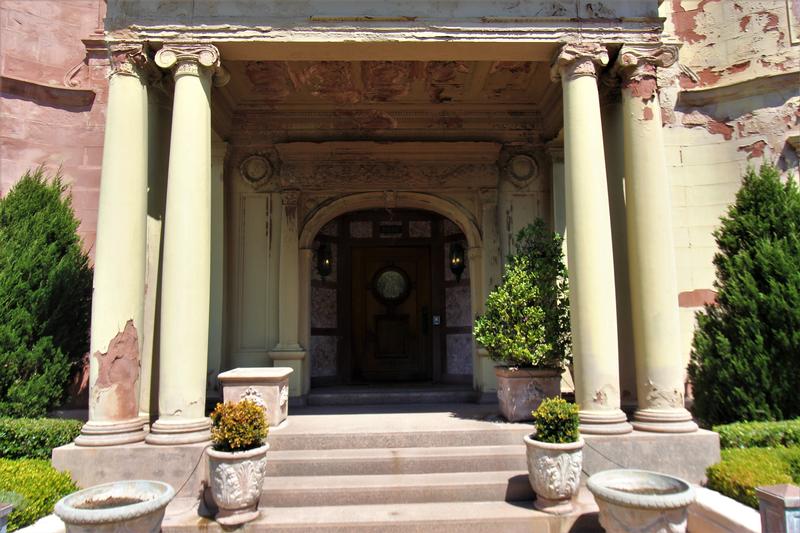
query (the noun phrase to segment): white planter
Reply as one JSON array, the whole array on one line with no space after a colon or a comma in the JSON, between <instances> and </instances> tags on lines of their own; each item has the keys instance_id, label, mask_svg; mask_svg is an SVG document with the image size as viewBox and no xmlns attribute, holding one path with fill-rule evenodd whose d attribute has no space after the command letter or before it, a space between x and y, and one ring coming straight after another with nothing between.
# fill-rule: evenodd
<instances>
[{"instance_id":1,"label":"white planter","mask_svg":"<svg viewBox=\"0 0 800 533\"><path fill-rule=\"evenodd\" d=\"M577 493L580 482L582 466L582 449L584 445L583 437L573 443L556 444L537 441L526 435L524 439L526 446L527 460L530 483L537 496L534 505L537 509L554 514L565 514L572 510L571 498Z\"/></svg>"},{"instance_id":2,"label":"white planter","mask_svg":"<svg viewBox=\"0 0 800 533\"><path fill-rule=\"evenodd\" d=\"M678 478L659 473L640 470L625 470L620 469L600 472L591 476L586 484L594 496L598 506L600 523L608 533L685 533L687 524L688 507L695 499L695 492L688 483Z\"/></svg>"},{"instance_id":3,"label":"white planter","mask_svg":"<svg viewBox=\"0 0 800 533\"><path fill-rule=\"evenodd\" d=\"M242 524L255 519L259 516L258 504L266 471L266 454L269 448L269 443L261 447L241 452L222 452L208 448L210 485L212 496L219 509L215 519L222 525L233 525Z\"/></svg>"},{"instance_id":4,"label":"white planter","mask_svg":"<svg viewBox=\"0 0 800 533\"><path fill-rule=\"evenodd\" d=\"M113 482L92 487L67 495L56 503L54 512L65 524L67 533L121 533L125 532L158 533L161 529L161 524L166 507L175 495L174 489L168 484L158 481L137 480Z\"/></svg>"}]
</instances>

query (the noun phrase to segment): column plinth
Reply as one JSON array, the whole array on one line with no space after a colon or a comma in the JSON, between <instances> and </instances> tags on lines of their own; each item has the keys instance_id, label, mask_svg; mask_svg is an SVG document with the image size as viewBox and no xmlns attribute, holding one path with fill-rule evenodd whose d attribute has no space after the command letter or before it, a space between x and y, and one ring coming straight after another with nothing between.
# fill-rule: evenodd
<instances>
[{"instance_id":1,"label":"column plinth","mask_svg":"<svg viewBox=\"0 0 800 533\"><path fill-rule=\"evenodd\" d=\"M211 229L211 126L210 95L212 76L219 68L219 53L213 45L166 45L156 54L156 63L163 68L174 68L175 82L164 235L160 327L159 396L159 416L146 439L148 443L164 445L204 442L210 440L210 421L205 415L210 299Z\"/></svg>"},{"instance_id":2,"label":"column plinth","mask_svg":"<svg viewBox=\"0 0 800 533\"><path fill-rule=\"evenodd\" d=\"M571 325L574 363L576 400L580 407L580 431L589 434L622 434L632 431L620 406L616 309L613 254L596 68L608 63L608 53L602 45L590 44L564 45L557 57L552 72L554 79L561 79L563 92L564 122L564 145L566 224L569 229L568 250Z\"/></svg>"},{"instance_id":3,"label":"column plinth","mask_svg":"<svg viewBox=\"0 0 800 533\"><path fill-rule=\"evenodd\" d=\"M673 433L691 432L698 429L690 414L684 407L684 372L681 355L677 283L672 230L671 194L663 147L661 111L657 91L656 67L672 65L678 58L675 46L654 45L639 47L622 47L615 70L621 75L625 163L627 230L638 405L632 425L638 430Z\"/></svg>"},{"instance_id":4,"label":"column plinth","mask_svg":"<svg viewBox=\"0 0 800 533\"><path fill-rule=\"evenodd\" d=\"M96 242L91 325L89 419L74 443L80 446L100 446L126 444L145 439L144 419L139 416L140 370L142 347L145 269L148 152L147 148L148 100L145 79L148 60L142 44L124 44L111 46L111 71L106 121Z\"/></svg>"}]
</instances>

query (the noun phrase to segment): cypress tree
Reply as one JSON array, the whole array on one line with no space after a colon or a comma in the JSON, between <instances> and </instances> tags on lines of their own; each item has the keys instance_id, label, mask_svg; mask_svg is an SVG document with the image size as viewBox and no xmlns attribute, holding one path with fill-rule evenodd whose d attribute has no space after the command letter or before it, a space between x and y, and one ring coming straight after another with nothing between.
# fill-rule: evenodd
<instances>
[{"instance_id":1,"label":"cypress tree","mask_svg":"<svg viewBox=\"0 0 800 533\"><path fill-rule=\"evenodd\" d=\"M735 201L721 221L721 226L714 233L719 252L713 257L717 276L715 287L718 292L716 302L697 314L698 325L695 331L689 373L694 388L696 417L708 424L726 423L741 420L780 420L800 416L800 266L800 191L792 179L782 184L778 170L765 164L757 174L752 168L747 172Z\"/></svg>"},{"instance_id":2,"label":"cypress tree","mask_svg":"<svg viewBox=\"0 0 800 533\"><path fill-rule=\"evenodd\" d=\"M27 172L5 197L0 198L0 415L36 417L62 402L72 369L87 351L92 287L92 272L76 231L79 223L73 212L69 195L59 173L51 178L46 177L42 168Z\"/></svg>"}]
</instances>

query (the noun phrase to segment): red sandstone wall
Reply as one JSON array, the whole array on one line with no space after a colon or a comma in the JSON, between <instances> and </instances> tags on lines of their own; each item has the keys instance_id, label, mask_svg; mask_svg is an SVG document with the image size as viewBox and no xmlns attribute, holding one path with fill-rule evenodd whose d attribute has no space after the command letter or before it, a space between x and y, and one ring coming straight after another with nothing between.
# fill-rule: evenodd
<instances>
[{"instance_id":1,"label":"red sandstone wall","mask_svg":"<svg viewBox=\"0 0 800 533\"><path fill-rule=\"evenodd\" d=\"M101 0L0 0L0 195L5 194L26 170L43 163L50 169L62 168L66 181L72 185L73 204L81 223L80 231L86 249L92 253L95 239L107 87L107 63L102 45L102 31L95 33L101 25L106 4Z\"/></svg>"}]
</instances>

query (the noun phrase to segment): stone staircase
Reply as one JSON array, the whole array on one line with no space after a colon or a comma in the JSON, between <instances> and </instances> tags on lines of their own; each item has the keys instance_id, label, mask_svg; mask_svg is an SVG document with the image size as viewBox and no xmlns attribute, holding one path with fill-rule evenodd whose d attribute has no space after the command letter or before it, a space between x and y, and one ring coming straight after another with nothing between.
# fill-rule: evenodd
<instances>
[{"instance_id":1,"label":"stone staircase","mask_svg":"<svg viewBox=\"0 0 800 533\"><path fill-rule=\"evenodd\" d=\"M523 435L531 431L530 425L502 423L492 418L494 409L466 403L456 411L414 406L419 412L409 414L390 406L362 408L358 414L334 414L326 408L298 409L300 415L291 414L289 426L271 433L267 475L260 502L261 516L242 530L257 532L450 532L537 532L598 531L594 504L588 492L581 495L575 512L567 517L556 517L532 510L533 493L528 482ZM163 527L163 532L224 531L214 522L198 516L196 507L182 514L168 514Z\"/></svg>"}]
</instances>

